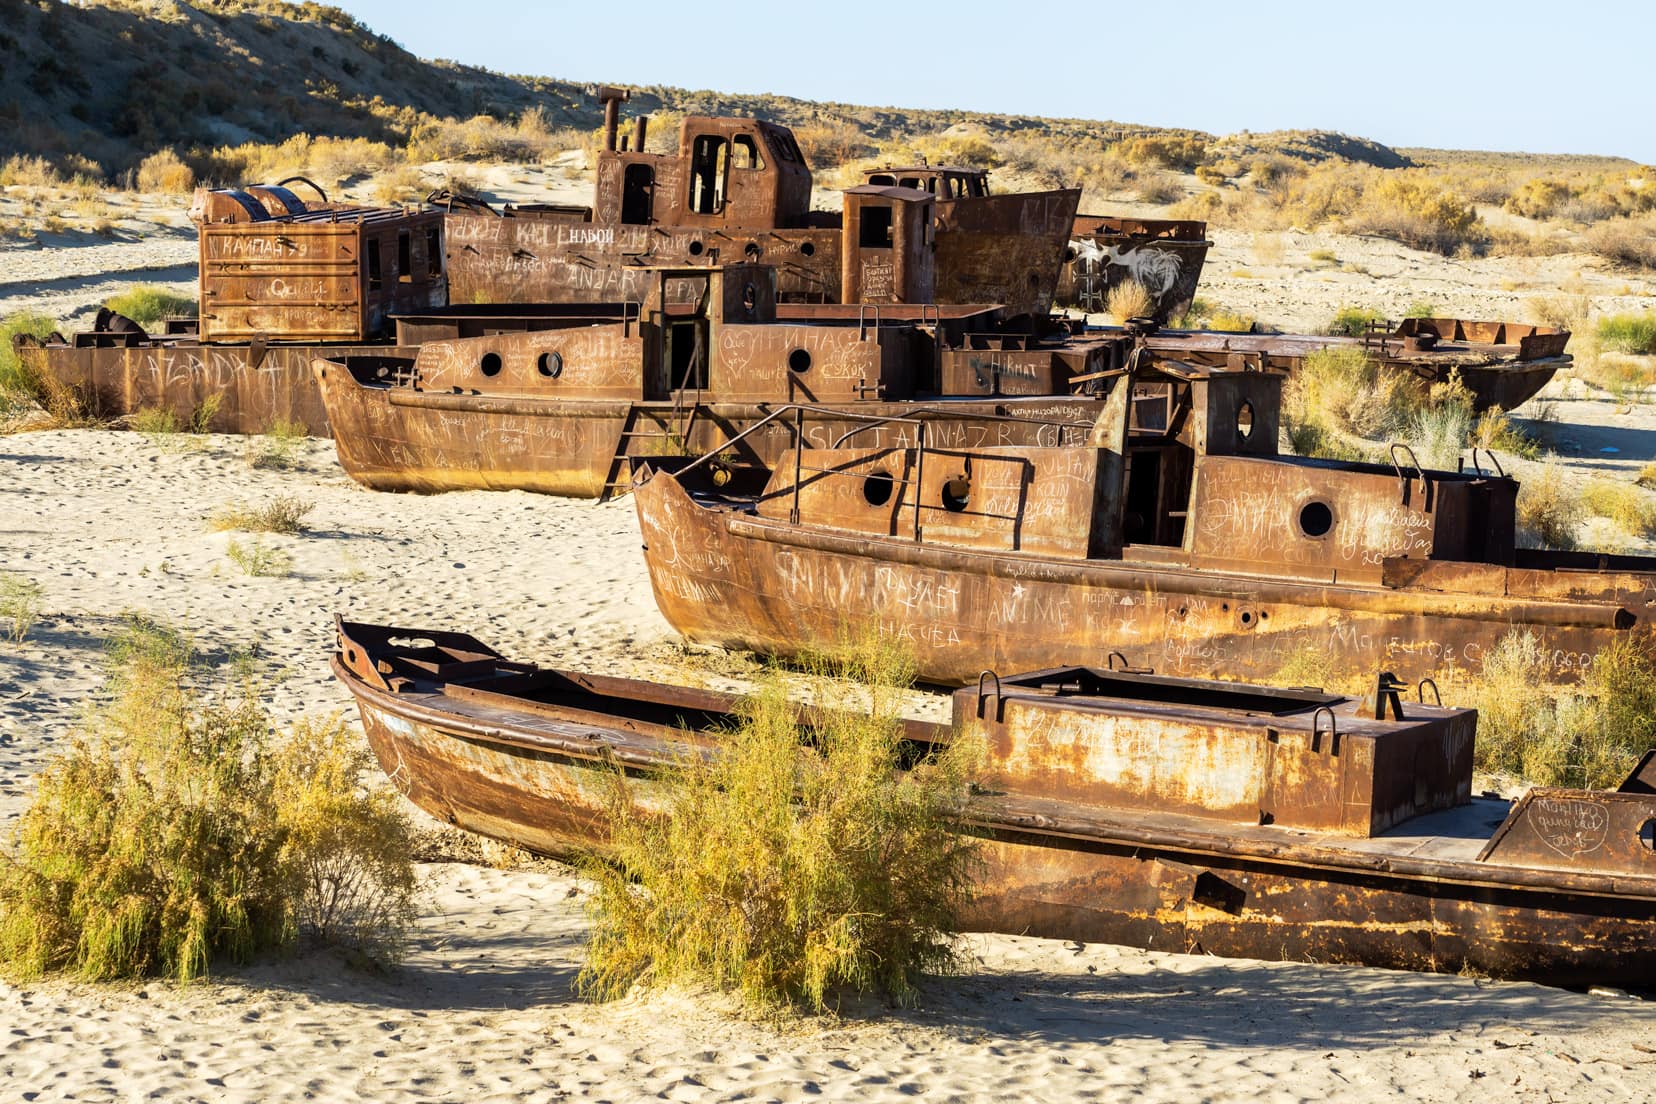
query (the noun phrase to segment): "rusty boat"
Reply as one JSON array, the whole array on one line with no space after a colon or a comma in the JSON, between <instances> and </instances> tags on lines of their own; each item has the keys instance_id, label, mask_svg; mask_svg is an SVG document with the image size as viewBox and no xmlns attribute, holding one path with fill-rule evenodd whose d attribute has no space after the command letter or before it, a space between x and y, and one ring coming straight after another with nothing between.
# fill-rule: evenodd
<instances>
[{"instance_id":1,"label":"rusty boat","mask_svg":"<svg viewBox=\"0 0 1656 1104\"><path fill-rule=\"evenodd\" d=\"M777 268L780 302L1000 304L1014 314L1040 317L1049 312L1073 228L1081 189L990 195L986 170L947 165L902 173L872 169L863 185L842 192L842 212L812 211L812 173L792 132L783 125L751 118L688 116L682 119L674 153L646 152L647 116L638 116L632 146L618 133L620 105L630 93L608 87L597 90L605 111L604 146L598 153L592 206L534 204L501 208L437 192L430 199L446 208L454 303L639 302L651 284L645 267L761 261ZM897 267L905 256L925 267L928 286L922 294Z\"/></svg>"},{"instance_id":2,"label":"rusty boat","mask_svg":"<svg viewBox=\"0 0 1656 1104\"><path fill-rule=\"evenodd\" d=\"M1002 678L988 672L953 696L954 725L906 721L905 737L919 752L977 728L988 749L966 802L965 829L981 841L982 866L965 928L1230 956L1485 974L1561 985L1656 986L1656 754L1648 754L1619 790L1533 789L1513 802L1470 794L1475 712L1404 701L1408 687L1383 677L1368 698L1159 676L1118 669L1067 667ZM565 857L603 851L618 772L636 808L662 810L659 770L717 754L719 733L735 725L737 699L727 694L511 662L467 634L340 622L332 671L356 698L370 745L395 786L437 819L540 853ZM801 708L805 730L823 717Z\"/></svg>"},{"instance_id":3,"label":"rusty boat","mask_svg":"<svg viewBox=\"0 0 1656 1104\"><path fill-rule=\"evenodd\" d=\"M1509 335L1502 325L1438 320L1448 339L1435 342L1406 332L1365 338L1292 337L1128 328L1087 329L1075 321L1032 328L1002 305L790 304L780 302L780 275L772 264L637 268L649 281L638 304L456 307L397 318L398 343L419 353L319 355L315 363L317 385L347 473L380 490L522 489L580 497L608 497L630 488L633 468L646 458L658 465L720 449L746 467L776 463L799 438L800 420L780 416L782 406L811 406L810 445L852 439L869 448L914 441L921 421L931 445L1054 445L1087 441L1108 385L1129 361L1291 370L1317 349L1351 346L1390 368L1436 379L1455 373L1473 382L1507 373L1548 375L1568 359L1545 337Z\"/></svg>"},{"instance_id":4,"label":"rusty boat","mask_svg":"<svg viewBox=\"0 0 1656 1104\"><path fill-rule=\"evenodd\" d=\"M1391 446L1391 464L1344 463L1278 454L1281 372L1132 357L1108 381L1087 445L975 448L849 438L789 451L762 473L764 489L742 494L706 484L717 455L643 474L634 492L654 596L668 623L691 640L781 655L832 644L845 631L872 628L913 648L922 679L967 683L985 667L1017 671L1100 661L1113 650L1165 674L1269 681L1312 660L1333 684L1382 668L1412 680L1478 674L1489 651L1511 632L1534 634L1544 660L1534 677L1556 684L1578 681L1602 649L1616 640L1656 645L1656 558L1531 550L1516 547L1516 484L1485 454L1454 472L1425 470L1405 444Z\"/></svg>"},{"instance_id":5,"label":"rusty boat","mask_svg":"<svg viewBox=\"0 0 1656 1104\"><path fill-rule=\"evenodd\" d=\"M170 410L183 425L198 420L218 432L261 433L284 421L312 435L327 435L326 415L310 374L311 361L319 354L413 353L414 349L391 345L392 315L435 310L448 304L441 212L333 203L312 183L317 199L301 198L284 184L198 191L190 210L199 235L199 319L170 322L163 333L151 335L135 325L80 333L19 348L51 382L94 416L113 417L148 409Z\"/></svg>"}]
</instances>

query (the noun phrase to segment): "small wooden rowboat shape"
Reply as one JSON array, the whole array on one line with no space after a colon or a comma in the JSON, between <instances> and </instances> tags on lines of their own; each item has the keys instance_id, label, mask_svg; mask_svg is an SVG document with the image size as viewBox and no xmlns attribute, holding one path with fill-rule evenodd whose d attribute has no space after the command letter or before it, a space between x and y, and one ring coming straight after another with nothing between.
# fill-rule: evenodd
<instances>
[{"instance_id":1,"label":"small wooden rowboat shape","mask_svg":"<svg viewBox=\"0 0 1656 1104\"><path fill-rule=\"evenodd\" d=\"M953 696L955 727L909 721L906 737L921 746L949 740L959 726L981 725L989 750L967 808L986 858L968 928L1241 957L1371 965L1427 971L1474 971L1559 984L1656 986L1656 753L1649 754L1619 790L1533 789L1515 802L1470 796L1475 711L1404 702L1401 685L1383 676L1372 699L1162 676L1127 670L1068 668L1000 678L990 673ZM737 700L725 694L511 662L467 634L340 622L333 671L358 700L368 740L394 784L438 819L541 853L566 855L603 848L610 774L625 769L640 803L659 808L654 770L688 756L716 754L717 732L731 724Z\"/></svg>"}]
</instances>

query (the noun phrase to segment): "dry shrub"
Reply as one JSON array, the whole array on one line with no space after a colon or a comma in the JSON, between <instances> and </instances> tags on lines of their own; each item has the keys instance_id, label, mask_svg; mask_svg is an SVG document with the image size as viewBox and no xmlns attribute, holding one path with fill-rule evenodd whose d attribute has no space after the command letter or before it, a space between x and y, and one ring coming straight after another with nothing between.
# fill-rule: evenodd
<instances>
[{"instance_id":1,"label":"dry shrub","mask_svg":"<svg viewBox=\"0 0 1656 1104\"><path fill-rule=\"evenodd\" d=\"M1001 165L1001 158L995 146L982 134L964 132L928 135L917 138L907 144L907 152L922 157L928 163L972 166L992 169Z\"/></svg>"},{"instance_id":2,"label":"dry shrub","mask_svg":"<svg viewBox=\"0 0 1656 1104\"><path fill-rule=\"evenodd\" d=\"M1548 178L1537 177L1525 181L1507 197L1503 205L1507 211L1533 219L1544 219L1552 217L1559 207L1574 196L1572 189L1565 183Z\"/></svg>"},{"instance_id":3,"label":"dry shrub","mask_svg":"<svg viewBox=\"0 0 1656 1104\"><path fill-rule=\"evenodd\" d=\"M26 354L21 355L14 343L14 338L20 334L43 340L55 331L57 325L50 317L34 312L19 312L7 316L0 324L0 402L8 395L44 404L46 394L41 372Z\"/></svg>"},{"instance_id":4,"label":"dry shrub","mask_svg":"<svg viewBox=\"0 0 1656 1104\"><path fill-rule=\"evenodd\" d=\"M1157 175L1146 175L1140 179L1136 189L1137 196L1140 202L1158 205L1170 205L1181 199L1184 194L1183 188L1175 181L1166 177Z\"/></svg>"},{"instance_id":5,"label":"dry shrub","mask_svg":"<svg viewBox=\"0 0 1656 1104\"><path fill-rule=\"evenodd\" d=\"M1294 452L1303 455L1359 460L1369 454L1368 442L1400 438L1421 403L1422 388L1417 380L1405 373L1384 371L1358 348L1331 348L1310 353L1283 387L1282 422Z\"/></svg>"},{"instance_id":6,"label":"dry shrub","mask_svg":"<svg viewBox=\"0 0 1656 1104\"><path fill-rule=\"evenodd\" d=\"M268 532L293 535L304 531L303 519L313 509L313 505L294 495L279 495L270 501L259 506L232 504L217 511L209 518L208 527L216 531Z\"/></svg>"},{"instance_id":7,"label":"dry shrub","mask_svg":"<svg viewBox=\"0 0 1656 1104\"><path fill-rule=\"evenodd\" d=\"M1656 269L1656 219L1615 218L1602 222L1592 227L1584 237L1589 250L1612 261L1636 267Z\"/></svg>"},{"instance_id":8,"label":"dry shrub","mask_svg":"<svg viewBox=\"0 0 1656 1104\"><path fill-rule=\"evenodd\" d=\"M415 128L408 139L407 156L414 161L452 160L538 162L562 151L560 143L554 141L543 111L538 107L526 112L512 123L486 115L478 115L465 120L447 119L429 119Z\"/></svg>"},{"instance_id":9,"label":"dry shrub","mask_svg":"<svg viewBox=\"0 0 1656 1104\"><path fill-rule=\"evenodd\" d=\"M410 832L394 806L362 796L357 775L363 762L336 724L305 724L274 743L257 697L258 676L249 663L239 661L229 685L210 690L189 642L164 626L133 617L110 647L110 700L41 775L37 796L18 823L8 860L0 865L0 955L11 972L24 978L61 970L90 980L158 975L188 982L222 959L240 963L308 932L387 956L398 948L414 891L411 866L395 861ZM352 899L371 903L352 918L339 914L340 893L310 876L320 868L353 886Z\"/></svg>"},{"instance_id":10,"label":"dry shrub","mask_svg":"<svg viewBox=\"0 0 1656 1104\"><path fill-rule=\"evenodd\" d=\"M13 154L0 164L0 186L10 187L19 185L37 187L48 187L62 183L62 176L48 161L43 158Z\"/></svg>"},{"instance_id":11,"label":"dry shrub","mask_svg":"<svg viewBox=\"0 0 1656 1104\"><path fill-rule=\"evenodd\" d=\"M1362 202L1347 221L1352 228L1397 239L1405 244L1446 254L1484 238L1484 227L1473 206L1454 194L1438 187L1429 179L1417 176L1388 174L1374 187L1364 193Z\"/></svg>"},{"instance_id":12,"label":"dry shrub","mask_svg":"<svg viewBox=\"0 0 1656 1104\"><path fill-rule=\"evenodd\" d=\"M290 574L293 566L292 557L280 549L265 544L262 538L255 537L252 541L244 543L236 539L229 541L226 547L226 555L244 574L253 577L281 578Z\"/></svg>"},{"instance_id":13,"label":"dry shrub","mask_svg":"<svg viewBox=\"0 0 1656 1104\"><path fill-rule=\"evenodd\" d=\"M1135 280L1129 278L1120 281L1109 288L1106 297L1106 308L1109 314L1120 323L1132 318L1145 318L1151 316L1155 308L1154 298L1144 286Z\"/></svg>"},{"instance_id":14,"label":"dry shrub","mask_svg":"<svg viewBox=\"0 0 1656 1104\"><path fill-rule=\"evenodd\" d=\"M1637 475L1635 481L1637 485L1649 489L1656 490L1656 460L1642 466Z\"/></svg>"},{"instance_id":15,"label":"dry shrub","mask_svg":"<svg viewBox=\"0 0 1656 1104\"><path fill-rule=\"evenodd\" d=\"M39 615L42 605L44 590L41 584L22 575L8 571L0 573L0 630L15 644L22 644Z\"/></svg>"},{"instance_id":16,"label":"dry shrub","mask_svg":"<svg viewBox=\"0 0 1656 1104\"><path fill-rule=\"evenodd\" d=\"M740 727L725 736L711 765L684 764L659 776L666 795L663 816L640 814L632 803L632 783L617 775L611 843L614 864L594 867L593 931L578 988L597 999L619 996L638 980L660 985L689 980L736 992L758 1006L795 1002L820 1012L842 988L908 997L920 972L952 966L956 956L950 937L969 892L977 861L975 844L959 830L973 745L966 741L903 772L899 764L916 750L903 746L897 693L912 678L913 664L885 647L866 646L828 665L816 681L816 703L837 711L808 733L799 729L795 707L774 675L746 705Z\"/></svg>"},{"instance_id":17,"label":"dry shrub","mask_svg":"<svg viewBox=\"0 0 1656 1104\"><path fill-rule=\"evenodd\" d=\"M1514 629L1485 655L1481 676L1468 687L1469 702L1480 711L1475 759L1478 770L1515 776L1533 784L1607 788L1620 783L1644 751L1656 743L1656 659L1648 642L1617 640L1599 651L1576 693L1550 685L1547 657L1533 632Z\"/></svg>"},{"instance_id":18,"label":"dry shrub","mask_svg":"<svg viewBox=\"0 0 1656 1104\"><path fill-rule=\"evenodd\" d=\"M375 177L373 193L374 202L386 206L393 206L421 202L427 193L424 176L419 170L411 166L398 166Z\"/></svg>"},{"instance_id":19,"label":"dry shrub","mask_svg":"<svg viewBox=\"0 0 1656 1104\"><path fill-rule=\"evenodd\" d=\"M143 192L182 195L190 194L196 183L194 170L182 161L173 149L167 148L152 154L140 163L137 173L138 189Z\"/></svg>"},{"instance_id":20,"label":"dry shrub","mask_svg":"<svg viewBox=\"0 0 1656 1104\"><path fill-rule=\"evenodd\" d=\"M1592 308L1591 299L1583 293L1561 292L1556 294L1530 297L1525 302L1526 316L1536 324L1560 330L1578 331L1584 324Z\"/></svg>"},{"instance_id":21,"label":"dry shrub","mask_svg":"<svg viewBox=\"0 0 1656 1104\"><path fill-rule=\"evenodd\" d=\"M1656 503L1648 493L1633 485L1601 477L1590 480L1581 490L1581 505L1589 515L1607 518L1628 533L1638 537L1656 536Z\"/></svg>"},{"instance_id":22,"label":"dry shrub","mask_svg":"<svg viewBox=\"0 0 1656 1104\"><path fill-rule=\"evenodd\" d=\"M793 133L808 163L813 169L832 169L873 155L876 147L862 131L849 123L815 122L796 128Z\"/></svg>"},{"instance_id":23,"label":"dry shrub","mask_svg":"<svg viewBox=\"0 0 1656 1104\"><path fill-rule=\"evenodd\" d=\"M247 458L251 467L260 470L292 470L298 463L298 450L306 435L306 428L302 423L282 418L273 420L262 435L251 442Z\"/></svg>"},{"instance_id":24,"label":"dry shrub","mask_svg":"<svg viewBox=\"0 0 1656 1104\"><path fill-rule=\"evenodd\" d=\"M1585 511L1581 500L1566 483L1560 463L1552 456L1523 470L1517 500L1517 543L1522 547L1568 550L1577 547L1576 530L1585 518Z\"/></svg>"},{"instance_id":25,"label":"dry shrub","mask_svg":"<svg viewBox=\"0 0 1656 1104\"><path fill-rule=\"evenodd\" d=\"M1208 146L1204 139L1192 136L1168 135L1149 135L1125 140L1112 146L1110 151L1131 165L1155 168L1168 168L1190 172L1205 159Z\"/></svg>"}]
</instances>

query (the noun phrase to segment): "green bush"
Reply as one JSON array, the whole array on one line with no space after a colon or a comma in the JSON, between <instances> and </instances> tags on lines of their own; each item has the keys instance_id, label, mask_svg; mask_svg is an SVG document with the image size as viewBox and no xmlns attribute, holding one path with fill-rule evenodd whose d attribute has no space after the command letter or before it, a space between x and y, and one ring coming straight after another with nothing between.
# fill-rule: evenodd
<instances>
[{"instance_id":1,"label":"green bush","mask_svg":"<svg viewBox=\"0 0 1656 1104\"><path fill-rule=\"evenodd\" d=\"M110 646L110 700L40 776L37 796L21 818L0 868L0 960L18 977L61 971L91 980L158 975L188 982L221 961L244 962L260 952L286 947L304 932L390 956L399 945L414 895L408 825L390 800L359 789L364 754L347 740L339 722L303 724L273 743L251 665L240 663L230 685L210 692L187 639L154 623L134 618Z\"/></svg>"},{"instance_id":2,"label":"green bush","mask_svg":"<svg viewBox=\"0 0 1656 1104\"><path fill-rule=\"evenodd\" d=\"M809 732L800 730L796 709L775 677L747 704L742 724L722 740L710 765L686 763L660 777L667 794L661 816L643 813L634 802L633 783L618 781L613 808L612 863L594 866L599 888L592 905L594 927L579 989L600 999L621 995L635 982L691 981L729 990L758 1005L795 1002L820 1012L841 988L908 996L920 972L948 967L955 961L950 934L968 896L977 861L975 844L960 829L972 740L900 772L905 749L895 709L896 690L911 678L912 664L894 662L888 650L866 648L833 664L814 700L837 711Z\"/></svg>"},{"instance_id":3,"label":"green bush","mask_svg":"<svg viewBox=\"0 0 1656 1104\"><path fill-rule=\"evenodd\" d=\"M1331 335L1341 335L1351 337L1361 337L1366 333L1369 324L1384 321L1380 313L1371 309L1343 305L1338 311L1327 327L1326 332Z\"/></svg>"},{"instance_id":4,"label":"green bush","mask_svg":"<svg viewBox=\"0 0 1656 1104\"><path fill-rule=\"evenodd\" d=\"M35 312L20 312L7 316L0 324L0 396L11 394L45 405L47 396L44 384L36 368L18 354L13 344L14 337L20 334L27 334L42 340L55 331L56 323L46 316Z\"/></svg>"},{"instance_id":5,"label":"green bush","mask_svg":"<svg viewBox=\"0 0 1656 1104\"><path fill-rule=\"evenodd\" d=\"M1597 333L1601 346L1607 350L1635 355L1656 355L1656 312L1611 314L1600 318L1597 324Z\"/></svg>"},{"instance_id":6,"label":"green bush","mask_svg":"<svg viewBox=\"0 0 1656 1104\"><path fill-rule=\"evenodd\" d=\"M1617 641L1598 652L1577 691L1561 691L1551 685L1543 652L1533 632L1513 630L1486 654L1481 676L1468 687L1469 702L1480 711L1474 762L1479 770L1515 776L1533 784L1604 788L1618 786L1646 749L1656 745L1656 657L1648 642Z\"/></svg>"},{"instance_id":7,"label":"green bush","mask_svg":"<svg viewBox=\"0 0 1656 1104\"><path fill-rule=\"evenodd\" d=\"M137 285L107 300L104 306L131 319L143 327L152 326L167 317L181 315L194 316L198 313L196 300L176 294L162 287L151 285Z\"/></svg>"}]
</instances>

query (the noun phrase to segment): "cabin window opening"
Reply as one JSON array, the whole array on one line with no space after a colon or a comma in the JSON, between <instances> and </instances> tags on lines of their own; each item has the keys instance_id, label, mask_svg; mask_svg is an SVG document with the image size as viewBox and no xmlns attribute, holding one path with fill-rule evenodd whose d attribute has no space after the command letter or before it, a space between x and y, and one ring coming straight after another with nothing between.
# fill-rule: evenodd
<instances>
[{"instance_id":1,"label":"cabin window opening","mask_svg":"<svg viewBox=\"0 0 1656 1104\"><path fill-rule=\"evenodd\" d=\"M670 384L672 390L700 390L706 387L706 359L702 325L698 320L671 323L669 330L670 354Z\"/></svg>"},{"instance_id":2,"label":"cabin window opening","mask_svg":"<svg viewBox=\"0 0 1656 1104\"><path fill-rule=\"evenodd\" d=\"M900 183L903 188L920 189L921 185L919 178L915 177L907 177L902 179Z\"/></svg>"},{"instance_id":3,"label":"cabin window opening","mask_svg":"<svg viewBox=\"0 0 1656 1104\"><path fill-rule=\"evenodd\" d=\"M788 357L788 369L797 374L803 374L810 369L812 362L811 354L806 348L793 348Z\"/></svg>"},{"instance_id":4,"label":"cabin window opening","mask_svg":"<svg viewBox=\"0 0 1656 1104\"><path fill-rule=\"evenodd\" d=\"M716 135L700 135L695 138L692 147L690 198L692 212L702 214L715 214L721 210L724 202L722 183L725 179L729 161L728 144L723 137Z\"/></svg>"},{"instance_id":5,"label":"cabin window opening","mask_svg":"<svg viewBox=\"0 0 1656 1104\"><path fill-rule=\"evenodd\" d=\"M892 186L896 183L895 177L890 174L879 173L869 175L868 181L869 185Z\"/></svg>"},{"instance_id":6,"label":"cabin window opening","mask_svg":"<svg viewBox=\"0 0 1656 1104\"><path fill-rule=\"evenodd\" d=\"M652 220L652 198L654 182L653 168L647 164L630 164L624 169L622 194L621 223L631 225L648 225Z\"/></svg>"},{"instance_id":7,"label":"cabin window opening","mask_svg":"<svg viewBox=\"0 0 1656 1104\"><path fill-rule=\"evenodd\" d=\"M537 367L541 375L548 378L555 379L559 377L563 369L563 361L560 353L556 351L541 353L537 360Z\"/></svg>"},{"instance_id":8,"label":"cabin window opening","mask_svg":"<svg viewBox=\"0 0 1656 1104\"><path fill-rule=\"evenodd\" d=\"M748 134L739 134L732 140L731 161L733 168L745 170L759 170L764 168L757 144L753 136Z\"/></svg>"},{"instance_id":9,"label":"cabin window opening","mask_svg":"<svg viewBox=\"0 0 1656 1104\"><path fill-rule=\"evenodd\" d=\"M436 278L441 276L443 259L441 237L441 231L436 227L428 227L425 234L426 246L426 270L428 277Z\"/></svg>"},{"instance_id":10,"label":"cabin window opening","mask_svg":"<svg viewBox=\"0 0 1656 1104\"><path fill-rule=\"evenodd\" d=\"M412 252L411 243L412 235L407 229L398 232L397 248L398 252L398 266L397 270L399 282L412 282L413 278Z\"/></svg>"},{"instance_id":11,"label":"cabin window opening","mask_svg":"<svg viewBox=\"0 0 1656 1104\"><path fill-rule=\"evenodd\" d=\"M862 489L863 496L869 505L876 508L886 505L890 500L894 490L895 482L891 474L885 471L877 471L864 478Z\"/></svg>"},{"instance_id":12,"label":"cabin window opening","mask_svg":"<svg viewBox=\"0 0 1656 1104\"><path fill-rule=\"evenodd\" d=\"M893 244L893 213L891 207L881 206L864 206L860 213L859 244L861 248L891 248Z\"/></svg>"},{"instance_id":13,"label":"cabin window opening","mask_svg":"<svg viewBox=\"0 0 1656 1104\"><path fill-rule=\"evenodd\" d=\"M370 291L377 291L383 288L383 276L381 260L380 240L374 239L367 242L367 267L368 287Z\"/></svg>"},{"instance_id":14,"label":"cabin window opening","mask_svg":"<svg viewBox=\"0 0 1656 1104\"><path fill-rule=\"evenodd\" d=\"M974 198L982 198L988 195L986 179L981 176L973 176L967 179L967 194Z\"/></svg>"},{"instance_id":15,"label":"cabin window opening","mask_svg":"<svg viewBox=\"0 0 1656 1104\"><path fill-rule=\"evenodd\" d=\"M1331 507L1321 500L1314 500L1305 504L1299 511L1298 524L1302 534L1309 539L1319 539L1327 535L1333 527L1333 515Z\"/></svg>"},{"instance_id":16,"label":"cabin window opening","mask_svg":"<svg viewBox=\"0 0 1656 1104\"><path fill-rule=\"evenodd\" d=\"M485 377L496 377L500 373L502 366L502 358L497 352L487 352L480 359L480 370Z\"/></svg>"},{"instance_id":17,"label":"cabin window opening","mask_svg":"<svg viewBox=\"0 0 1656 1104\"><path fill-rule=\"evenodd\" d=\"M970 482L968 477L963 474L949 479L943 484L940 497L942 505L947 511L957 513L965 511L969 503L970 491Z\"/></svg>"},{"instance_id":18,"label":"cabin window opening","mask_svg":"<svg viewBox=\"0 0 1656 1104\"><path fill-rule=\"evenodd\" d=\"M1244 400L1238 409L1236 417L1236 430L1239 443L1245 443L1249 440L1254 424L1254 409L1249 401Z\"/></svg>"},{"instance_id":19,"label":"cabin window opening","mask_svg":"<svg viewBox=\"0 0 1656 1104\"><path fill-rule=\"evenodd\" d=\"M803 155L790 133L783 131L771 131L766 133L772 148L780 160L794 162L803 162Z\"/></svg>"}]
</instances>

